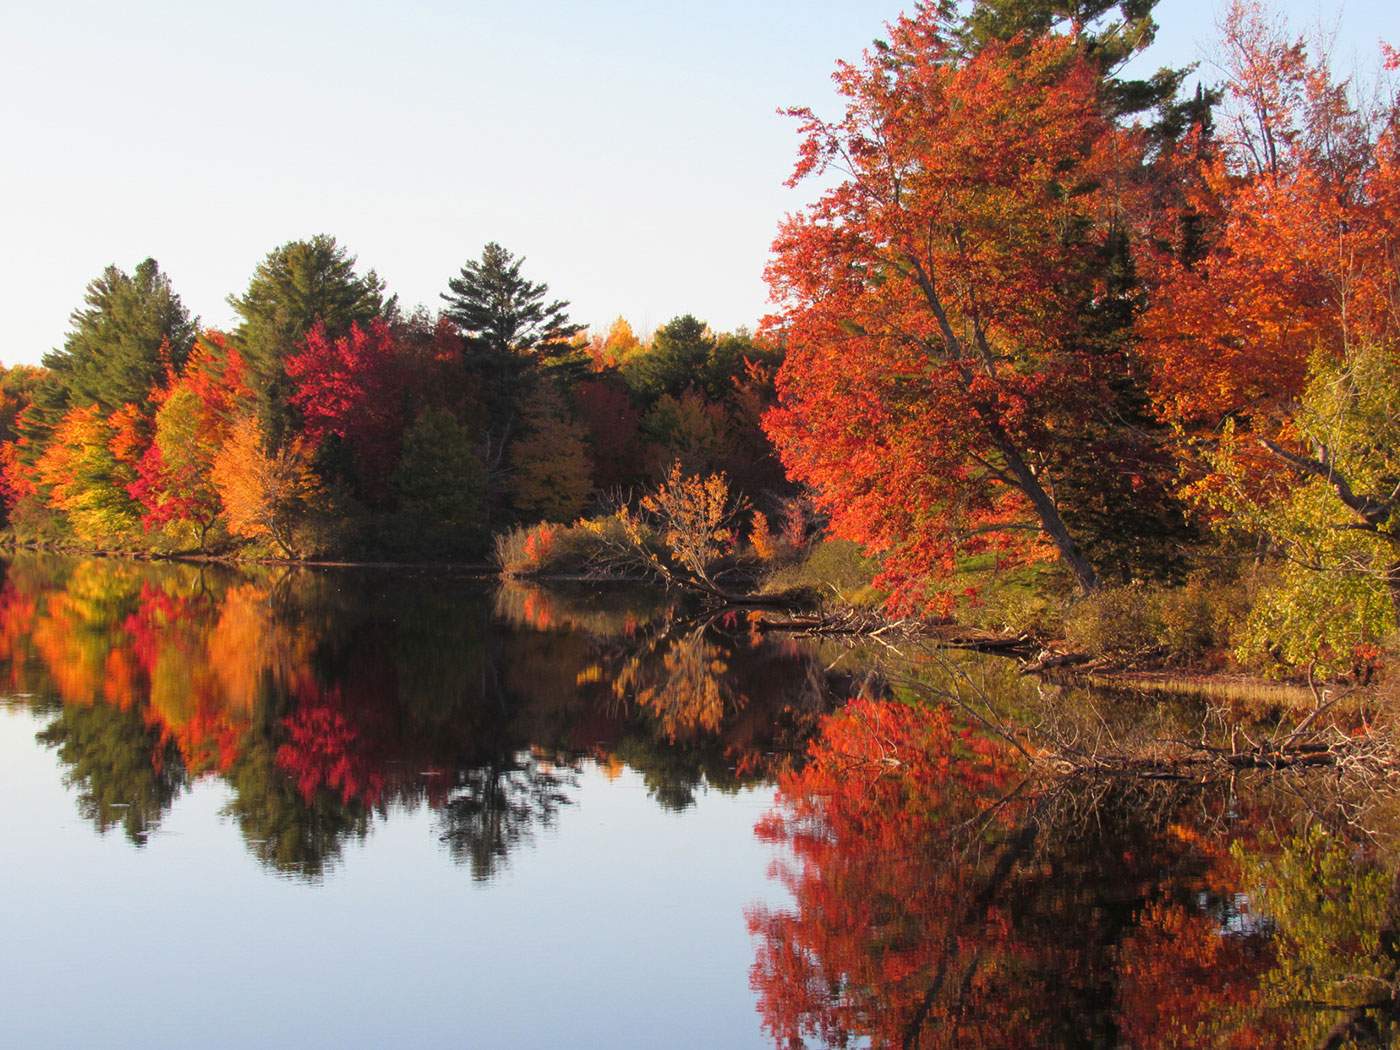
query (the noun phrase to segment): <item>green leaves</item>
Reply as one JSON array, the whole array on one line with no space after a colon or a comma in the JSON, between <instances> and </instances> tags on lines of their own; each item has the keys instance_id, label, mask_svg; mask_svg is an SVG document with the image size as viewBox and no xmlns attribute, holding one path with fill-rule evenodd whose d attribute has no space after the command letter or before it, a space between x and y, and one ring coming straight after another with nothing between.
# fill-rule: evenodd
<instances>
[{"instance_id":1,"label":"green leaves","mask_svg":"<svg viewBox=\"0 0 1400 1050\"><path fill-rule=\"evenodd\" d=\"M95 404L108 413L128 403L148 406L153 390L162 385L167 369L179 373L194 343L196 324L154 259L147 258L131 276L113 265L88 285L83 306L71 315L72 327L63 348L44 356L44 362L64 383L70 403L80 407Z\"/></svg>"}]
</instances>

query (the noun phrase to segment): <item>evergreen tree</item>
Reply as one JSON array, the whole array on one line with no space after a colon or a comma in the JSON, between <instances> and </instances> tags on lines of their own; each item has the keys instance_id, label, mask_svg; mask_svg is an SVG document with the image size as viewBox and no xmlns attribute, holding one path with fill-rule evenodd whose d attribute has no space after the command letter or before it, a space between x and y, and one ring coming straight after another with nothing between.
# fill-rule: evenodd
<instances>
[{"instance_id":1,"label":"evergreen tree","mask_svg":"<svg viewBox=\"0 0 1400 1050\"><path fill-rule=\"evenodd\" d=\"M675 318L657 330L649 347L631 358L623 368L623 374L631 390L645 402L651 402L667 394L677 397L697 383L701 383L716 342L707 325L688 313Z\"/></svg>"},{"instance_id":2,"label":"evergreen tree","mask_svg":"<svg viewBox=\"0 0 1400 1050\"><path fill-rule=\"evenodd\" d=\"M390 544L397 549L411 549L416 543L422 551L453 554L480 553L484 498L487 485L486 471L473 448L469 435L447 409L427 408L404 435L403 455L391 484L399 501L401 531Z\"/></svg>"},{"instance_id":3,"label":"evergreen tree","mask_svg":"<svg viewBox=\"0 0 1400 1050\"><path fill-rule=\"evenodd\" d=\"M61 380L66 402L80 408L96 404L107 414L128 403L149 408L152 391L163 381L167 365L179 372L193 345L198 327L154 259L147 258L130 276L113 264L87 286L85 305L71 314L72 328L62 349L46 354L42 362Z\"/></svg>"},{"instance_id":4,"label":"evergreen tree","mask_svg":"<svg viewBox=\"0 0 1400 1050\"><path fill-rule=\"evenodd\" d=\"M481 376L488 399L495 406L498 421L514 413L530 372L559 363L573 349L569 341L584 327L570 321L566 312L568 301L546 301L549 286L524 279L520 273L523 261L493 241L485 246L480 260L469 260L449 283L449 292L441 295L448 305L443 314L463 330L468 365Z\"/></svg>"},{"instance_id":5,"label":"evergreen tree","mask_svg":"<svg viewBox=\"0 0 1400 1050\"><path fill-rule=\"evenodd\" d=\"M688 390L697 389L713 401L721 400L733 390L734 384L745 372L746 360L762 355L749 333L742 329L734 333L715 335L702 320L689 314L676 317L657 330L649 346L632 354L621 369L629 388L644 402L652 402L665 395L678 398Z\"/></svg>"},{"instance_id":6,"label":"evergreen tree","mask_svg":"<svg viewBox=\"0 0 1400 1050\"><path fill-rule=\"evenodd\" d=\"M259 402L259 413L270 440L280 444L291 420L287 408L290 387L284 364L319 320L332 340L348 333L353 323L365 324L395 307L392 299L387 305L382 296L384 285L372 269L362 277L355 272L355 259L329 235L319 234L307 241L291 241L275 249L259 264L244 295L227 299L243 321L234 333L234 342L250 371Z\"/></svg>"}]
</instances>

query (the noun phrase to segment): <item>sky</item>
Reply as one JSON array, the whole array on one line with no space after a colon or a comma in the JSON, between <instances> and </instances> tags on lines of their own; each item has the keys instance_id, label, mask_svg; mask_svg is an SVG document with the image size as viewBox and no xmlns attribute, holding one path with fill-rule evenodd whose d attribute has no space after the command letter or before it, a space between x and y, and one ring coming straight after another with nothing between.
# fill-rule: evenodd
<instances>
[{"instance_id":1,"label":"sky","mask_svg":"<svg viewBox=\"0 0 1400 1050\"><path fill-rule=\"evenodd\" d=\"M207 327L233 326L227 296L243 292L258 262L280 244L326 232L383 279L404 307L438 307L448 280L493 239L524 259L523 275L570 302L572 319L604 330L619 315L643 333L688 312L722 331L756 324L767 306L762 272L779 220L814 197L813 187L785 188L797 152L796 124L779 110L804 105L830 117L841 111L829 77L838 59L855 60L901 9L898 0L837 3L820 0L709 0L704 4L633 0L496 0L251 0L216 4L191 0L48 0L13 6L0 37L0 364L33 363L62 342L88 283L112 263L129 272L146 257L155 257L186 305ZM1379 38L1400 45L1400 15L1392 0L1287 0L1283 7L1299 30L1321 21L1336 28L1338 65L1374 67ZM1202 58L1225 0L1160 0L1158 42L1142 62L1152 68Z\"/></svg>"}]
</instances>

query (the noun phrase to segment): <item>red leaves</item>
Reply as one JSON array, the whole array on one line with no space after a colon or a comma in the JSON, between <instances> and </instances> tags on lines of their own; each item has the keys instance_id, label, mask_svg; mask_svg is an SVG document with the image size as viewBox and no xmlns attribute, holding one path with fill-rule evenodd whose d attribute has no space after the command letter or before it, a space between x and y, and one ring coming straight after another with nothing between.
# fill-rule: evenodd
<instances>
[{"instance_id":1,"label":"red leaves","mask_svg":"<svg viewBox=\"0 0 1400 1050\"><path fill-rule=\"evenodd\" d=\"M764 422L791 476L814 487L836 533L888 553L885 578L909 604L921 604L921 582L950 568L957 553L1009 552L1019 559L1044 556L1046 545L1027 524L1045 525L1064 556L1074 555L1038 472L1023 462L1050 454L1059 427L1092 410L1116 361L1090 362L1081 351L1084 303L1103 291L1101 230L1113 213L1113 172L1136 159L1136 145L1101 116L1096 73L1079 59L1072 42L1053 36L989 45L970 59L944 40L938 16L925 12L893 27L890 49L836 75L849 107L841 123L824 123L805 111L798 176L838 165L848 177L782 228L766 278L781 312L766 323L787 339L788 357L778 377L779 406Z\"/></svg>"},{"instance_id":2,"label":"red leaves","mask_svg":"<svg viewBox=\"0 0 1400 1050\"><path fill-rule=\"evenodd\" d=\"M405 420L405 401L412 387L412 375L384 319L374 319L366 330L354 324L349 335L332 340L319 322L307 335L301 351L286 361L286 372L299 384L290 399L304 414L306 434L313 446L330 434L340 438L351 450L368 494L379 499L387 496L389 479L399 458Z\"/></svg>"}]
</instances>

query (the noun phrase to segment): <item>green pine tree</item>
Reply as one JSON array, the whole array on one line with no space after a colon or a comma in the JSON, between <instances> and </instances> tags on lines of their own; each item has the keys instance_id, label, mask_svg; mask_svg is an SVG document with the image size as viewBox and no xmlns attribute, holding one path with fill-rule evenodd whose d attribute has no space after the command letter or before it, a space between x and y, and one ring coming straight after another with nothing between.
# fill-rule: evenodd
<instances>
[{"instance_id":1,"label":"green pine tree","mask_svg":"<svg viewBox=\"0 0 1400 1050\"><path fill-rule=\"evenodd\" d=\"M108 413L128 403L149 407L152 391L162 383L167 366L180 371L193 345L198 327L154 259L147 259L130 276L113 264L88 285L83 306L71 315L72 328L62 349L47 353L42 362L60 379L65 403L82 408L95 403Z\"/></svg>"}]
</instances>

